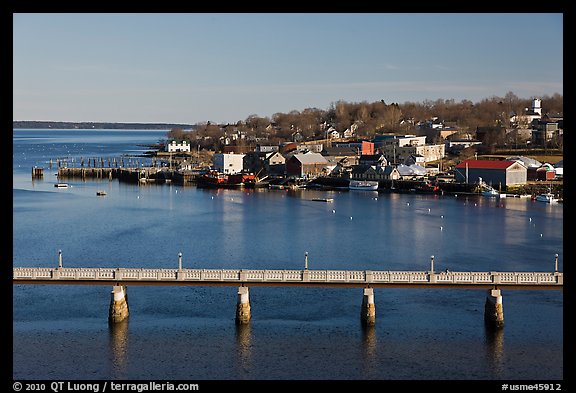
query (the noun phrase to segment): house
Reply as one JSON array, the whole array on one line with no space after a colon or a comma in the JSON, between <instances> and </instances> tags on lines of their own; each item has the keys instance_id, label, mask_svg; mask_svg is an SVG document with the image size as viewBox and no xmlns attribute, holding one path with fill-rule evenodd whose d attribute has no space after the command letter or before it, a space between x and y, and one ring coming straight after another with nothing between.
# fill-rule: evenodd
<instances>
[{"instance_id":1,"label":"house","mask_svg":"<svg viewBox=\"0 0 576 393\"><path fill-rule=\"evenodd\" d=\"M518 114L514 114L510 117L509 121L512 126L516 128L519 127L521 128L526 127L535 120L539 120L542 116L541 99L535 98L532 103L532 109L526 108L524 113Z\"/></svg>"},{"instance_id":2,"label":"house","mask_svg":"<svg viewBox=\"0 0 576 393\"><path fill-rule=\"evenodd\" d=\"M561 160L554 164L555 171L556 177L557 178L563 178L563 160Z\"/></svg>"},{"instance_id":3,"label":"house","mask_svg":"<svg viewBox=\"0 0 576 393\"><path fill-rule=\"evenodd\" d=\"M536 176L537 180L541 180L545 181L554 180L556 177L556 169L553 165L548 163L543 163L536 171Z\"/></svg>"},{"instance_id":4,"label":"house","mask_svg":"<svg viewBox=\"0 0 576 393\"><path fill-rule=\"evenodd\" d=\"M214 169L219 172L226 174L235 174L243 171L243 162L244 154L224 153L216 153L213 157L213 161Z\"/></svg>"},{"instance_id":5,"label":"house","mask_svg":"<svg viewBox=\"0 0 576 393\"><path fill-rule=\"evenodd\" d=\"M377 135L374 139L375 147L379 147L381 152L383 153L388 161L394 164L403 162L411 156L419 156L423 157L423 163L440 160L445 156L445 144L426 144L426 136L407 135L403 136L389 135Z\"/></svg>"},{"instance_id":6,"label":"house","mask_svg":"<svg viewBox=\"0 0 576 393\"><path fill-rule=\"evenodd\" d=\"M367 141L357 141L353 142L338 142L334 143L334 147L355 149L360 155L370 155L374 154L374 143Z\"/></svg>"},{"instance_id":7,"label":"house","mask_svg":"<svg viewBox=\"0 0 576 393\"><path fill-rule=\"evenodd\" d=\"M526 184L527 180L527 169L520 161L504 160L480 160L470 159L459 163L455 168L455 181L471 184L478 183L480 178L486 183L494 187L499 186L519 185Z\"/></svg>"},{"instance_id":8,"label":"house","mask_svg":"<svg viewBox=\"0 0 576 393\"><path fill-rule=\"evenodd\" d=\"M369 165L364 164L360 165L356 165L352 167L351 175L351 179L356 180L377 180L377 176L376 167Z\"/></svg>"},{"instance_id":9,"label":"house","mask_svg":"<svg viewBox=\"0 0 576 393\"><path fill-rule=\"evenodd\" d=\"M361 155L359 158L359 165L365 165L384 166L388 165L388 162L383 154L365 154L365 155Z\"/></svg>"},{"instance_id":10,"label":"house","mask_svg":"<svg viewBox=\"0 0 576 393\"><path fill-rule=\"evenodd\" d=\"M345 159L349 165L357 165L360 156L357 147L352 147L345 145L343 146L332 146L334 147L324 146L321 154L328 160L337 161L335 162L341 161Z\"/></svg>"},{"instance_id":11,"label":"house","mask_svg":"<svg viewBox=\"0 0 576 393\"><path fill-rule=\"evenodd\" d=\"M271 152L275 152L279 151L279 146L277 145L263 145L257 144L255 150L257 152L267 153Z\"/></svg>"},{"instance_id":12,"label":"house","mask_svg":"<svg viewBox=\"0 0 576 393\"><path fill-rule=\"evenodd\" d=\"M309 152L304 154L293 154L286 162L286 172L287 176L292 176L310 178L320 176L326 171L325 169L328 162L321 154Z\"/></svg>"},{"instance_id":13,"label":"house","mask_svg":"<svg viewBox=\"0 0 576 393\"><path fill-rule=\"evenodd\" d=\"M283 175L285 172L286 164L286 160L284 156L278 152L271 152L266 155L264 162L264 168L267 173L273 175Z\"/></svg>"},{"instance_id":14,"label":"house","mask_svg":"<svg viewBox=\"0 0 576 393\"><path fill-rule=\"evenodd\" d=\"M401 175L397 168L390 166L383 166L361 165L357 165L352 167L351 178L357 180L397 180L401 178Z\"/></svg>"},{"instance_id":15,"label":"house","mask_svg":"<svg viewBox=\"0 0 576 393\"><path fill-rule=\"evenodd\" d=\"M243 158L243 170L250 172L257 173L262 170L265 166L265 162L266 156L271 153L256 151L252 151L245 154Z\"/></svg>"},{"instance_id":16,"label":"house","mask_svg":"<svg viewBox=\"0 0 576 393\"><path fill-rule=\"evenodd\" d=\"M165 146L165 151L170 152L190 152L191 150L190 142L187 140L182 140L170 139L166 141Z\"/></svg>"}]
</instances>

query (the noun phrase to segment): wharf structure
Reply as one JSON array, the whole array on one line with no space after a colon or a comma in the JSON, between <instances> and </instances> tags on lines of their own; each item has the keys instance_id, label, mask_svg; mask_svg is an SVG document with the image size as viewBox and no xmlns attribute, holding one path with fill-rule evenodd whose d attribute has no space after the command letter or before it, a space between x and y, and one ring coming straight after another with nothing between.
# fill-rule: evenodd
<instances>
[{"instance_id":1,"label":"wharf structure","mask_svg":"<svg viewBox=\"0 0 576 393\"><path fill-rule=\"evenodd\" d=\"M109 313L109 322L119 322L128 318L129 312L127 296L128 285L201 286L238 286L236 314L236 324L247 324L251 319L251 312L249 294L249 287L269 286L362 288L361 321L364 326L375 325L376 311L374 293L374 288L426 288L447 289L452 288L483 289L488 291L485 304L484 319L489 325L495 327L502 327L504 323L502 289L563 290L563 273L558 271L558 255L556 255L554 271L546 272L459 272L447 271L435 272L434 267L434 258L432 255L429 271L315 270L309 270L307 253L305 259L304 270L207 269L186 269L182 267L182 253L179 254L178 267L173 269L157 268L64 268L62 262L62 254L59 250L58 268L34 267L13 267L13 284L103 285L111 285L112 289Z\"/></svg>"}]
</instances>

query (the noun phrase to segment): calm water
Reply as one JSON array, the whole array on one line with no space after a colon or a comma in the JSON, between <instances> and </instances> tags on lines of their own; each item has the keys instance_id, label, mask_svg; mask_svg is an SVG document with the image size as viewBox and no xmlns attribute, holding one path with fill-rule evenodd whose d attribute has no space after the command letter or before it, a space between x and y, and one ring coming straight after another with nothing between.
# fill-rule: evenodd
<instances>
[{"instance_id":1,"label":"calm water","mask_svg":"<svg viewBox=\"0 0 576 393\"><path fill-rule=\"evenodd\" d=\"M110 328L107 318L111 287L99 286L13 285L13 379L236 380L304 380L364 379L375 380L563 380L563 291L503 291L505 327L497 333L485 329L483 318L485 291L466 289L375 289L376 327L363 330L360 323L361 288L250 288L252 319L250 325L238 329L234 322L237 287L129 287L130 320ZM69 189L56 189L56 168L48 169L48 161L59 158L118 157L148 150L140 144L155 143L166 135L161 131L13 130L13 266L58 266L58 250L62 250L64 267L178 267L178 253L182 251L184 268L302 269L308 251L310 269L428 270L432 254L436 270L473 271L554 271L554 255L559 253L559 269L563 270L563 205L548 205L518 198L496 199L458 195L381 194L368 192L347 192L256 190L209 190L173 185L135 185L105 180L93 181L69 180ZM31 169L34 165L45 167L44 180L31 181ZM335 198L333 204L309 201L315 197ZM96 197L96 190L107 190L107 197Z\"/></svg>"}]
</instances>

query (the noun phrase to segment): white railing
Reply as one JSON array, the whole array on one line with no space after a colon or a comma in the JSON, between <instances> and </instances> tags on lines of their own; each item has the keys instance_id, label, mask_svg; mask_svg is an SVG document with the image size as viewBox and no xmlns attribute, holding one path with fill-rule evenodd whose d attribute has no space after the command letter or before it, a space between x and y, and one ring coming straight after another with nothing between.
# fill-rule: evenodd
<instances>
[{"instance_id":1,"label":"white railing","mask_svg":"<svg viewBox=\"0 0 576 393\"><path fill-rule=\"evenodd\" d=\"M373 284L422 284L483 285L487 284L500 285L524 285L528 286L549 285L563 286L563 273L559 272L456 272L446 271L435 273L420 271L374 271L352 270L247 270L225 269L180 269L126 268L49 268L13 267L13 279L25 282L37 280L48 281L96 281L100 280L128 282L133 281L162 281L217 282L221 281L243 283L259 282L268 283L327 283L336 284L340 283Z\"/></svg>"}]
</instances>

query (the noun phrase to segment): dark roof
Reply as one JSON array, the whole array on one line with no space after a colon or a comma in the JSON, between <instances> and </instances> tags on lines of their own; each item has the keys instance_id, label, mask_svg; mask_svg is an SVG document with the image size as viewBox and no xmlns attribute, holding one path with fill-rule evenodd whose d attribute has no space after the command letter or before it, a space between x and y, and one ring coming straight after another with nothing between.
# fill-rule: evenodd
<instances>
[{"instance_id":1,"label":"dark roof","mask_svg":"<svg viewBox=\"0 0 576 393\"><path fill-rule=\"evenodd\" d=\"M352 172L353 174L357 174L364 173L370 169L374 169L369 165L365 165L363 164L361 165L356 165L352 167Z\"/></svg>"}]
</instances>

